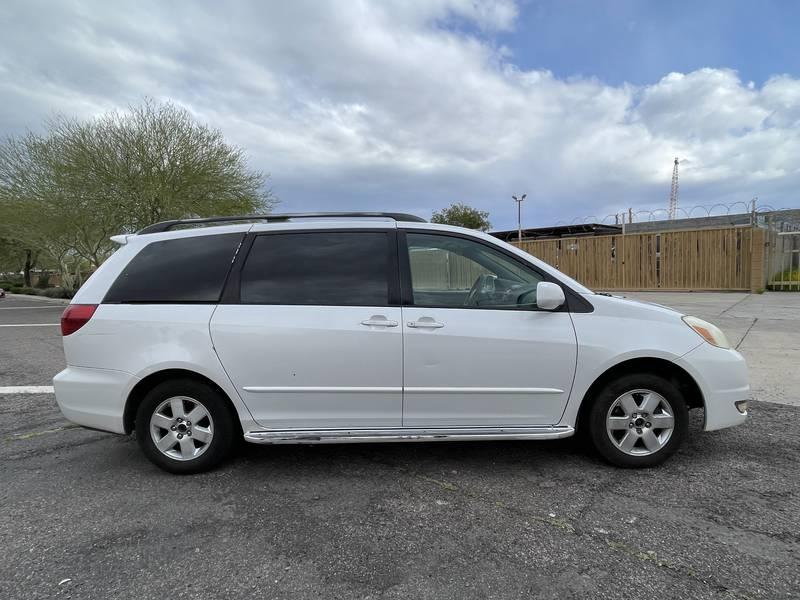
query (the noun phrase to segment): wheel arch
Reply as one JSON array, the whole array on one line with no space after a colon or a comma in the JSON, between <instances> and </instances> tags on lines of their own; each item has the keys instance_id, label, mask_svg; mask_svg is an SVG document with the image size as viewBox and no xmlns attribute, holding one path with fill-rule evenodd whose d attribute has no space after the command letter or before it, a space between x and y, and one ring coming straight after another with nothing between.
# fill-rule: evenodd
<instances>
[{"instance_id":1,"label":"wheel arch","mask_svg":"<svg viewBox=\"0 0 800 600\"><path fill-rule=\"evenodd\" d=\"M688 408L704 408L705 404L701 388L691 374L680 366L673 362L662 358L648 357L640 357L623 361L610 367L594 380L582 398L575 424L578 431L585 430L585 420L589 414L592 403L598 392L610 381L624 374L637 373L643 373L660 375L674 383L682 392Z\"/></svg>"},{"instance_id":2,"label":"wheel arch","mask_svg":"<svg viewBox=\"0 0 800 600\"><path fill-rule=\"evenodd\" d=\"M136 383L128 395L123 415L123 423L126 434L130 434L134 429L137 410L147 393L156 386L166 381L177 379L189 379L203 383L211 387L224 399L234 424L240 436L242 435L242 427L240 417L232 400L222 387L207 377L192 370L176 368L170 368L151 373Z\"/></svg>"}]
</instances>

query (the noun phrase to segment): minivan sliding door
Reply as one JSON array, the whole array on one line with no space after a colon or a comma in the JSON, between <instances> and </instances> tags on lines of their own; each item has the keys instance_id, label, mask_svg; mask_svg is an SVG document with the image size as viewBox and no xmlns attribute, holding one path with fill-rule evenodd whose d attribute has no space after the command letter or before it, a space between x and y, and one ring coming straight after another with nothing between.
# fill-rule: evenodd
<instances>
[{"instance_id":1,"label":"minivan sliding door","mask_svg":"<svg viewBox=\"0 0 800 600\"><path fill-rule=\"evenodd\" d=\"M211 321L212 340L222 363L256 421L269 429L324 429L398 427L402 425L402 334L395 229L339 230L270 231L256 236L240 271L232 278L239 281L239 302L220 304Z\"/></svg>"}]
</instances>

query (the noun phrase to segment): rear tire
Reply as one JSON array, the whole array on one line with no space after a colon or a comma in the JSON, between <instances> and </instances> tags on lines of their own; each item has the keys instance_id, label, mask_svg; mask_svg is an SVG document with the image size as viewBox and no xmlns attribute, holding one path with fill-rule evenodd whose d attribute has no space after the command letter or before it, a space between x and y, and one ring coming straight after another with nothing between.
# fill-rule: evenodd
<instances>
[{"instance_id":1,"label":"rear tire","mask_svg":"<svg viewBox=\"0 0 800 600\"><path fill-rule=\"evenodd\" d=\"M216 466L229 455L232 448L236 429L226 399L207 384L191 379L176 379L160 383L146 394L137 410L135 425L137 440L145 456L152 462L166 471L177 474L193 474L209 470Z\"/></svg>"},{"instance_id":2,"label":"rear tire","mask_svg":"<svg viewBox=\"0 0 800 600\"><path fill-rule=\"evenodd\" d=\"M674 384L659 375L640 373L623 376L606 384L596 397L588 417L589 433L594 447L605 460L614 465L627 468L651 467L662 463L678 450L687 434L688 424L688 410L682 394Z\"/></svg>"}]
</instances>

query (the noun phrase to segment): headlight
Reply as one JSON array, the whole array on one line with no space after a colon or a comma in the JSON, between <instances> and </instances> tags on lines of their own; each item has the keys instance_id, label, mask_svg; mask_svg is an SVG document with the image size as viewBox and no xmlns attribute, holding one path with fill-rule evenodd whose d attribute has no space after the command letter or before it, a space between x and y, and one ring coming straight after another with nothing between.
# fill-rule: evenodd
<instances>
[{"instance_id":1,"label":"headlight","mask_svg":"<svg viewBox=\"0 0 800 600\"><path fill-rule=\"evenodd\" d=\"M731 347L724 333L716 326L708 322L693 316L684 316L682 318L685 323L710 344L722 348L728 349Z\"/></svg>"}]
</instances>

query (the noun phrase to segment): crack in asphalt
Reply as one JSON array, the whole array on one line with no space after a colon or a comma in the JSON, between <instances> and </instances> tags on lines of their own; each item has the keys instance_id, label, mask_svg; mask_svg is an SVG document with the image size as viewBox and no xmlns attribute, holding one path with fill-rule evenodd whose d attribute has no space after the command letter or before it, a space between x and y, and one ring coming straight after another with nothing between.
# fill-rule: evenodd
<instances>
[{"instance_id":1,"label":"crack in asphalt","mask_svg":"<svg viewBox=\"0 0 800 600\"><path fill-rule=\"evenodd\" d=\"M750 298L750 295L748 294L724 310L720 313L720 316L726 313L734 308L749 298Z\"/></svg>"},{"instance_id":2,"label":"crack in asphalt","mask_svg":"<svg viewBox=\"0 0 800 600\"><path fill-rule=\"evenodd\" d=\"M80 425L68 424L67 425L45 430L31 432L9 436L3 439L4 442L17 441L31 439L37 437L67 430L80 428Z\"/></svg>"},{"instance_id":3,"label":"crack in asphalt","mask_svg":"<svg viewBox=\"0 0 800 600\"><path fill-rule=\"evenodd\" d=\"M755 317L750 325L740 340L735 347L737 351L751 330L755 325L758 321L758 317Z\"/></svg>"},{"instance_id":4,"label":"crack in asphalt","mask_svg":"<svg viewBox=\"0 0 800 600\"><path fill-rule=\"evenodd\" d=\"M21 449L20 451L3 456L3 460L12 461L17 461L31 458L47 456L63 450L73 449L88 445L94 444L118 436L110 434L100 435L96 437L85 439L81 439L72 443L66 442L44 448ZM8 444L13 440L3 440ZM75 429L83 429L79 427Z\"/></svg>"}]
</instances>

